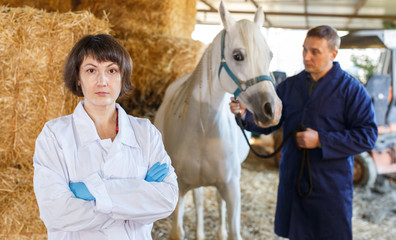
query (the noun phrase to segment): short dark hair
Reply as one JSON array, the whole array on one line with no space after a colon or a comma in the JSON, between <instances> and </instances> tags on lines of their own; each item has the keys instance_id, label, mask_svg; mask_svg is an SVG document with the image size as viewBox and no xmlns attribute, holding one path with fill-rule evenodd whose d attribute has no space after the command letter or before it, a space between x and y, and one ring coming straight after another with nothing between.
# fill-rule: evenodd
<instances>
[{"instance_id":1,"label":"short dark hair","mask_svg":"<svg viewBox=\"0 0 396 240\"><path fill-rule=\"evenodd\" d=\"M340 46L340 38L337 33L337 32L333 27L326 25L322 25L309 29L309 31L307 33L307 37L312 37L325 38L328 42L329 48L333 50L338 50Z\"/></svg>"},{"instance_id":2,"label":"short dark hair","mask_svg":"<svg viewBox=\"0 0 396 240\"><path fill-rule=\"evenodd\" d=\"M80 67L85 57L90 56L100 62L107 61L115 62L120 69L121 79L121 89L119 97L132 89L131 77L132 71L132 61L130 55L122 45L113 37L107 34L99 34L95 35L89 35L85 36L78 41L71 50L67 58L63 74L66 87L74 94L80 97L84 97L81 86L78 85L79 79Z\"/></svg>"}]
</instances>

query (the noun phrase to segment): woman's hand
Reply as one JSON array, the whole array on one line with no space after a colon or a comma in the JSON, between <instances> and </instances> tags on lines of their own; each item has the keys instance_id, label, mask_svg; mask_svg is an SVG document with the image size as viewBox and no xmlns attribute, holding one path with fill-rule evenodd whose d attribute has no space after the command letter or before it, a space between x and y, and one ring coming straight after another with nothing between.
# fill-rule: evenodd
<instances>
[{"instance_id":1,"label":"woman's hand","mask_svg":"<svg viewBox=\"0 0 396 240\"><path fill-rule=\"evenodd\" d=\"M74 193L75 197L84 200L89 201L96 200L94 196L91 194L86 186L83 182L77 182L75 183L69 183L69 187L72 192Z\"/></svg>"},{"instance_id":2,"label":"woman's hand","mask_svg":"<svg viewBox=\"0 0 396 240\"><path fill-rule=\"evenodd\" d=\"M162 182L167 175L168 171L169 173L169 168L168 168L166 163L162 164L161 164L158 162L157 162L149 169L145 178L146 181L151 182Z\"/></svg>"}]
</instances>

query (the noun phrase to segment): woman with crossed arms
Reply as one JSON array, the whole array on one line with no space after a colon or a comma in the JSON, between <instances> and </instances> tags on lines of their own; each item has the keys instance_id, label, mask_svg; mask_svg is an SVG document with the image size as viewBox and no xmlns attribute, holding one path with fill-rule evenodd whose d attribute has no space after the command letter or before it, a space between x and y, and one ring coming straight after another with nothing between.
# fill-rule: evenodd
<instances>
[{"instance_id":1,"label":"woman with crossed arms","mask_svg":"<svg viewBox=\"0 0 396 240\"><path fill-rule=\"evenodd\" d=\"M65 86L76 95L85 98L77 106L73 114L48 121L37 139L34 157L34 189L40 211L40 216L47 228L49 240L53 239L88 240L112 239L121 240L125 239L132 240L152 239L151 232L154 221L169 216L175 208L178 198L177 179L169 157L165 150L160 133L148 120L129 116L115 100L133 87L131 85L132 62L128 53L113 37L104 34L86 36L77 42L69 54L64 71Z\"/></svg>"}]
</instances>

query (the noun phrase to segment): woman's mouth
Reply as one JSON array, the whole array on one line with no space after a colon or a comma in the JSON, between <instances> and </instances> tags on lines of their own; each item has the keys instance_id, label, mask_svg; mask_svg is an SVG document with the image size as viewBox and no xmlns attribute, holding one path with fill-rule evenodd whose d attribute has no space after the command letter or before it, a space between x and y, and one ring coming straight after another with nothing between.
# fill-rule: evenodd
<instances>
[{"instance_id":1,"label":"woman's mouth","mask_svg":"<svg viewBox=\"0 0 396 240\"><path fill-rule=\"evenodd\" d=\"M95 93L99 96L106 96L110 93L104 92L97 92Z\"/></svg>"}]
</instances>

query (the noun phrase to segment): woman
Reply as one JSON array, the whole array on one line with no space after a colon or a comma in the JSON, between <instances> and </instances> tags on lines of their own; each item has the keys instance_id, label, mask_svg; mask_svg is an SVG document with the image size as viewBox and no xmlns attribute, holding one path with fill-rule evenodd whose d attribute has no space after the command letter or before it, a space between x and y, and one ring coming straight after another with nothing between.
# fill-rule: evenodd
<instances>
[{"instance_id":1,"label":"woman","mask_svg":"<svg viewBox=\"0 0 396 240\"><path fill-rule=\"evenodd\" d=\"M78 104L73 114L47 122L37 139L34 157L34 188L40 211L40 215L47 228L49 239L98 239L151 239L151 230L154 221L169 216L176 206L178 194L177 180L169 157L164 148L159 131L148 120L129 116L115 100L131 89L132 62L128 53L113 37L103 34L87 36L78 41L69 54L64 71L64 78L67 88L77 95L85 99Z\"/></svg>"}]
</instances>

